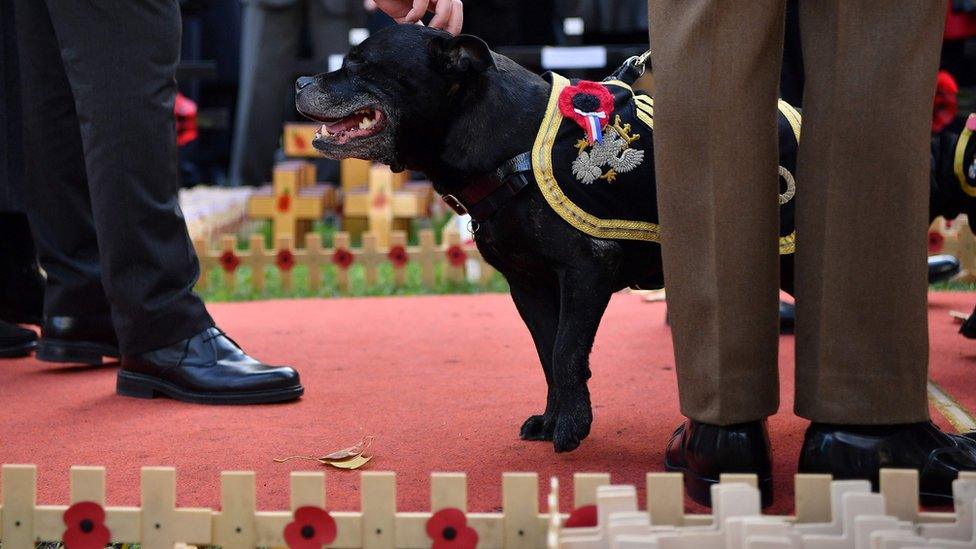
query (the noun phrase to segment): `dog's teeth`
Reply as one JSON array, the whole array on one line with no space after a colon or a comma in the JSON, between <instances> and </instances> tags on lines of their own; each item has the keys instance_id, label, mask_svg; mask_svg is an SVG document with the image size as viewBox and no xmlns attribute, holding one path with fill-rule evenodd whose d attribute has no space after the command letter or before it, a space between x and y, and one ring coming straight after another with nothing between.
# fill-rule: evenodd
<instances>
[{"instance_id":1,"label":"dog's teeth","mask_svg":"<svg viewBox=\"0 0 976 549\"><path fill-rule=\"evenodd\" d=\"M323 124L320 129L320 132L321 136L328 136L331 134L330 133L326 125Z\"/></svg>"},{"instance_id":2,"label":"dog's teeth","mask_svg":"<svg viewBox=\"0 0 976 549\"><path fill-rule=\"evenodd\" d=\"M359 125L359 128L364 130L372 128L375 124L374 120L370 118L366 117L362 119Z\"/></svg>"}]
</instances>

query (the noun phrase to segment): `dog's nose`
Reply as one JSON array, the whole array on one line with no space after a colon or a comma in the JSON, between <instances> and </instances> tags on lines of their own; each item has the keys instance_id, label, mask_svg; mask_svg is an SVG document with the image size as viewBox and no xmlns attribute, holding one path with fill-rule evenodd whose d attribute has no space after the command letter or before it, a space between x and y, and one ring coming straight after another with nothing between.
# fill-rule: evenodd
<instances>
[{"instance_id":1,"label":"dog's nose","mask_svg":"<svg viewBox=\"0 0 976 549\"><path fill-rule=\"evenodd\" d=\"M299 91L313 82L315 77L303 76L297 79L296 84L296 91Z\"/></svg>"}]
</instances>

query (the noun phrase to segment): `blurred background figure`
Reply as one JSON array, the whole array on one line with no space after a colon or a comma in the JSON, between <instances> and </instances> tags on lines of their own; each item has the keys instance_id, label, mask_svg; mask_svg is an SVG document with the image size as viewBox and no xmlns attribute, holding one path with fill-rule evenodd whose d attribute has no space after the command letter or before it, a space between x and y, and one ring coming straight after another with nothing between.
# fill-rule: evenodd
<instances>
[{"instance_id":1,"label":"blurred background figure","mask_svg":"<svg viewBox=\"0 0 976 549\"><path fill-rule=\"evenodd\" d=\"M350 45L350 29L365 26L365 11L362 0L243 0L240 64L240 85L231 159L231 182L236 185L261 185L269 181L279 142L281 126L287 116L294 116L292 92L294 85L296 60L301 52L304 36L308 36L311 47L311 65L319 72L329 71L329 55L346 53Z\"/></svg>"},{"instance_id":2,"label":"blurred background figure","mask_svg":"<svg viewBox=\"0 0 976 549\"><path fill-rule=\"evenodd\" d=\"M36 347L37 337L33 331L17 326L17 324L39 324L42 316L44 281L38 266L29 224L20 199L19 187L23 182L23 158L21 152L21 124L13 6L4 1L0 6L0 236L0 324L0 358L14 357L27 355Z\"/></svg>"}]
</instances>

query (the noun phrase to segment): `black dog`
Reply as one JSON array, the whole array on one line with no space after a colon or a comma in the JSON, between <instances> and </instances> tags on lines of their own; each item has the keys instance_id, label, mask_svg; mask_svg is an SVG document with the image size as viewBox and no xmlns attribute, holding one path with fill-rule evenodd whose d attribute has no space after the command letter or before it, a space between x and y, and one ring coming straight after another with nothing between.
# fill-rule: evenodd
<instances>
[{"instance_id":1,"label":"black dog","mask_svg":"<svg viewBox=\"0 0 976 549\"><path fill-rule=\"evenodd\" d=\"M591 131L588 143L584 125L551 114L556 96L550 97L558 77L542 78L489 49L481 40L470 36L455 37L416 25L398 25L377 33L351 51L339 71L298 79L297 108L305 116L324 124L313 144L329 158L357 157L386 163L397 170L410 169L425 172L438 192L458 210L469 210L477 221L476 242L483 257L506 277L515 303L534 340L548 384L546 411L528 418L521 427L522 440L553 440L556 452L571 451L588 435L592 418L587 382L590 375L588 359L598 326L612 293L629 286L661 287L663 283L660 248L650 228L657 217L653 183L652 102L618 81L605 84L616 102L600 136ZM605 226L581 213L583 221L568 218L572 213L554 207L552 181L538 181L544 162L537 155L541 125L576 141L566 149L551 153L550 163L563 162L557 167L568 202L592 200L598 210L602 197L589 198L575 188L626 195L640 220ZM604 124L596 112L603 92L572 99L569 112L578 111L580 122ZM792 293L792 254L782 254L782 288ZM783 224L792 233L792 193L782 178L780 191L787 195ZM596 159L599 147L617 147L609 172ZM781 152L781 164L793 170L796 143ZM781 135L799 130L781 116ZM629 222L642 229L628 233Z\"/></svg>"}]
</instances>

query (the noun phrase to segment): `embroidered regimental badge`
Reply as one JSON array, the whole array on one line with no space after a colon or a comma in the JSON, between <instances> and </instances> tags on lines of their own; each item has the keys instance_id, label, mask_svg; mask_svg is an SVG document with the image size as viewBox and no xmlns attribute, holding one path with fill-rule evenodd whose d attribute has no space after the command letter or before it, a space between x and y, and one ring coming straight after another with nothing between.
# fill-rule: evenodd
<instances>
[{"instance_id":1,"label":"embroidered regimental badge","mask_svg":"<svg viewBox=\"0 0 976 549\"><path fill-rule=\"evenodd\" d=\"M616 178L617 174L629 172L640 166L644 159L644 151L629 146L640 138L640 134L632 133L631 124L622 124L620 115L616 115L614 123L605 127L603 131L603 139L592 144L585 139L580 139L576 144L579 154L572 164L572 171L577 180L584 184L589 185L602 178L611 184Z\"/></svg>"},{"instance_id":2,"label":"embroidered regimental badge","mask_svg":"<svg viewBox=\"0 0 976 549\"><path fill-rule=\"evenodd\" d=\"M611 184L619 174L631 171L638 167L644 159L644 151L630 147L632 143L640 138L639 134L632 132L630 123L623 123L620 115L614 115L614 97L605 84L587 81L581 81L575 85L566 86L559 94L559 110L564 117L573 121L584 130L585 136L577 141L578 157L572 162L572 171L577 180L587 186L601 179ZM613 114L613 123L609 122Z\"/></svg>"}]
</instances>

